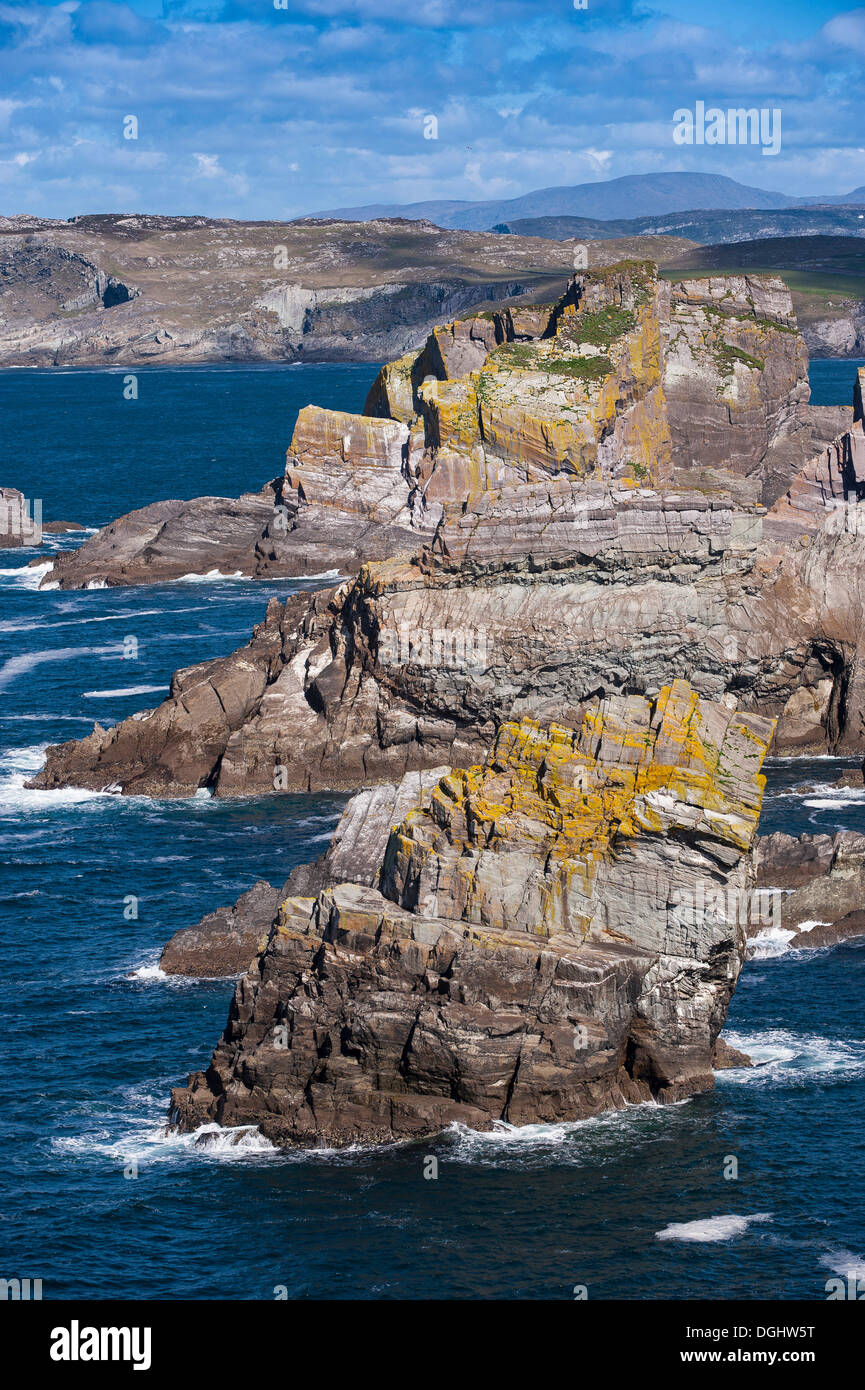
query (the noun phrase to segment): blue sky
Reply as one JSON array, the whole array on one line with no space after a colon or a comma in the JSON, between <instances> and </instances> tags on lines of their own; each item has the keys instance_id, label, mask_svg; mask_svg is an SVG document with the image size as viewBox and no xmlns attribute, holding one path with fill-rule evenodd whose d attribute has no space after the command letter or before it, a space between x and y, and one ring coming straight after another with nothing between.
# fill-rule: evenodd
<instances>
[{"instance_id":1,"label":"blue sky","mask_svg":"<svg viewBox=\"0 0 865 1390\"><path fill-rule=\"evenodd\" d=\"M845 8L828 0L723 0L699 6L692 0L589 0L585 11L564 0L315 0L276 10L273 0L0 0L0 212L62 217L96 211L140 211L280 219L338 205L440 198L506 198L540 187L663 170L698 169L793 194L840 193L865 183L865 8ZM782 110L783 144L778 157L763 157L758 146L679 147L672 142L672 112L701 100L712 106L778 107ZM424 139L424 116L437 116L438 139ZM124 117L137 117L138 139L124 139Z\"/></svg>"}]
</instances>

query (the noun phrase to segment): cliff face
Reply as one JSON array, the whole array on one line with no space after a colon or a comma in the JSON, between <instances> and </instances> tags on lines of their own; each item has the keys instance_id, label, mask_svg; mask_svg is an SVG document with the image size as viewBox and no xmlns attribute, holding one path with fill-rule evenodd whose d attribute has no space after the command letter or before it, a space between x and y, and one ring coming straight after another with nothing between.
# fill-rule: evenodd
<instances>
[{"instance_id":1,"label":"cliff face","mask_svg":"<svg viewBox=\"0 0 865 1390\"><path fill-rule=\"evenodd\" d=\"M478 305L563 285L572 265L572 249L540 239L443 230L425 222L410 223L398 218L351 224L337 219L250 223L193 217L94 215L63 222L23 216L0 219L0 362L9 365L134 365L214 361L383 360L421 342L434 324Z\"/></svg>"},{"instance_id":2,"label":"cliff face","mask_svg":"<svg viewBox=\"0 0 865 1390\"><path fill-rule=\"evenodd\" d=\"M482 319L438 331L419 357L383 372L371 396L375 418L302 412L289 474L298 512L315 535L348 516L392 539L401 556L372 563L328 593L272 604L249 645L229 657L176 673L168 700L155 710L51 751L34 786L79 785L182 795L208 784L221 796L271 790L339 789L398 779L409 770L477 762L502 722L526 714L544 720L579 719L587 702L606 694L652 694L679 676L710 700L732 694L744 708L778 720L778 751L848 751L865 747L865 695L860 614L865 557L857 496L865 493L865 450L860 393L856 418L841 438L795 473L788 490L768 512L759 501L761 460L750 477L698 466L670 471L661 349L665 298L651 271L640 264L576 279L567 296L553 308ZM279 535L286 557L304 533L301 524ZM426 370L435 363L464 373L454 380ZM736 359L732 371L750 377L761 369Z\"/></svg>"},{"instance_id":3,"label":"cliff face","mask_svg":"<svg viewBox=\"0 0 865 1390\"><path fill-rule=\"evenodd\" d=\"M669 481L674 463L679 470L720 466L749 476L772 502L803 463L837 431L837 412L808 412L807 355L793 323L789 296L780 281L746 278L695 282L670 290L648 262L631 261L574 276L566 293L553 304L506 309L448 323L432 332L423 347L385 366L369 394L364 418L310 406L299 414L283 477L237 500L213 498L160 502L120 518L74 551L60 555L47 581L65 588L150 582L213 569L262 577L357 570L363 562L411 551L432 537L444 507L472 505L497 489L594 480L629 485Z\"/></svg>"},{"instance_id":4,"label":"cliff face","mask_svg":"<svg viewBox=\"0 0 865 1390\"><path fill-rule=\"evenodd\" d=\"M739 913L703 908L704 902L730 903L750 890L749 854L765 781L759 772L772 730L771 722L705 703L682 681L650 700L616 697L593 703L577 726L541 726L530 720L505 724L482 764L447 774L391 832L376 886L347 883L283 902L267 944L237 988L227 1027L208 1070L172 1094L173 1117L186 1130L206 1121L256 1125L279 1145L378 1141L432 1133L457 1120L485 1130L495 1123L573 1119L642 1099L674 1100L711 1086L711 1056L744 955Z\"/></svg>"}]
</instances>

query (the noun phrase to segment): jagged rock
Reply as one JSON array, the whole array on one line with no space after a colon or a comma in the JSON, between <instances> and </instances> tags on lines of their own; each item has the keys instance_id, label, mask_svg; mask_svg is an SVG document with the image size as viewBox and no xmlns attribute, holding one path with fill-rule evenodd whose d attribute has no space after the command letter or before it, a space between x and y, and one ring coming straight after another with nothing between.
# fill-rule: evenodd
<instances>
[{"instance_id":1,"label":"jagged rock","mask_svg":"<svg viewBox=\"0 0 865 1390\"><path fill-rule=\"evenodd\" d=\"M806 406L809 398L807 350L797 330L789 290L778 277L742 275L711 277L674 283L671 289L667 327L665 387L676 464L688 468L697 460L704 466L718 466L743 474L762 474L779 466L771 456L794 425L798 407ZM799 451L796 460L801 467L809 455Z\"/></svg>"},{"instance_id":2,"label":"jagged rock","mask_svg":"<svg viewBox=\"0 0 865 1390\"><path fill-rule=\"evenodd\" d=\"M515 1123L575 1119L638 1100L672 1101L711 1087L714 1047L744 955L744 935L738 923L696 910L700 884L744 892L764 781L759 771L772 731L771 722L701 701L680 681L653 701L615 697L593 704L577 727L541 727L533 721L504 725L483 764L448 774L388 838L379 889L347 882L310 897L287 897L265 949L236 989L228 1025L206 1074L197 1073L172 1095L172 1118L185 1131L211 1120L230 1125L256 1124L277 1145L371 1142L431 1134L456 1120L484 1130L501 1120Z\"/></svg>"},{"instance_id":3,"label":"jagged rock","mask_svg":"<svg viewBox=\"0 0 865 1390\"><path fill-rule=\"evenodd\" d=\"M427 795L450 770L446 765L433 769L407 773L398 784L382 784L364 790L349 800L326 852L311 864L301 865L293 870L282 891L282 897L315 894L340 882L349 881L367 886L377 886L380 868L392 829L413 807L422 804Z\"/></svg>"},{"instance_id":4,"label":"jagged rock","mask_svg":"<svg viewBox=\"0 0 865 1390\"><path fill-rule=\"evenodd\" d=\"M715 1042L712 1057L712 1064L713 1070L721 1070L753 1067L754 1063L748 1055L730 1045L724 1038L719 1036Z\"/></svg>"},{"instance_id":5,"label":"jagged rock","mask_svg":"<svg viewBox=\"0 0 865 1390\"><path fill-rule=\"evenodd\" d=\"M371 391L363 418L307 406L298 418L283 477L236 501L212 498L159 503L118 519L73 553L63 554L45 581L69 589L90 583L133 584L222 569L261 578L355 571L366 561L411 554L431 540L443 511L472 517L492 506L506 509L502 525L515 513L555 507L557 527L580 525L579 480L625 489L669 480L673 460L680 472L722 465L736 475L749 474L773 503L797 470L841 428L838 413L808 408L807 355L796 332L789 295L780 281L751 277L692 282L670 289L650 262L628 261L575 276L556 303L493 311L435 328L421 349L383 367ZM567 514L576 499L577 517Z\"/></svg>"},{"instance_id":6,"label":"jagged rock","mask_svg":"<svg viewBox=\"0 0 865 1390\"><path fill-rule=\"evenodd\" d=\"M837 842L837 836L821 834L802 834L797 837L781 832L774 832L769 835L756 837L753 855L757 885L761 887L788 889L798 888L828 872Z\"/></svg>"},{"instance_id":7,"label":"jagged rock","mask_svg":"<svg viewBox=\"0 0 865 1390\"><path fill-rule=\"evenodd\" d=\"M230 907L222 907L204 917L197 925L183 929L174 934L164 948L160 960L160 968L167 974L186 975L204 978L237 975L248 970L251 962L266 942L280 901L277 889L261 879Z\"/></svg>"},{"instance_id":8,"label":"jagged rock","mask_svg":"<svg viewBox=\"0 0 865 1390\"><path fill-rule=\"evenodd\" d=\"M754 865L758 887L786 890L778 905L777 925L796 933L788 944L799 948L826 945L860 934L857 916L865 917L865 835L850 831L841 831L831 835L822 834L793 836L777 833L756 839L754 851ZM795 930L805 922L819 924L803 931Z\"/></svg>"},{"instance_id":9,"label":"jagged rock","mask_svg":"<svg viewBox=\"0 0 865 1390\"><path fill-rule=\"evenodd\" d=\"M323 594L273 607L248 646L218 662L180 673L160 709L50 752L34 786L80 785L182 795L206 784L222 796L270 790L353 789L427 767L476 761L502 721L527 713L540 719L579 718L587 701L606 693L653 693L680 675L710 700L729 699L776 721L779 754L865 751L865 654L859 616L865 603L865 479L862 411L842 438L808 467L768 513L757 498L761 480L696 466L664 479L662 388L657 384L663 293L649 267L608 267L602 278L577 277L563 300L527 325L552 335L538 340L507 339L518 320L494 316L465 341L496 349L469 378L410 382L424 416L423 429L386 417L351 417L309 409L299 421L288 476L294 498L285 536L258 546L260 564L287 565L300 554L310 569L344 522L413 539L415 557L398 541L394 558L364 565L356 577ZM573 363L596 363L603 344L601 377L577 381L573 417L551 434L548 419ZM622 453L630 419L646 424L654 411L645 458L655 457L658 482L638 477ZM346 469L345 449L358 451L357 484L327 499L327 469ZM608 452L610 410L609 387L621 402L619 443ZM428 356L444 364L455 350L448 335L439 333ZM794 496L800 517L792 530L788 520ZM594 477L582 473L594 448ZM230 686L230 710L216 696ZM322 547L296 538L320 535ZM380 400L393 389L382 377Z\"/></svg>"},{"instance_id":10,"label":"jagged rock","mask_svg":"<svg viewBox=\"0 0 865 1390\"><path fill-rule=\"evenodd\" d=\"M835 922L847 914L865 908L865 835L844 831L832 836L828 863L822 873L813 876L784 898L781 904L781 925L788 929L806 921ZM822 854L826 853L825 847L821 846Z\"/></svg>"},{"instance_id":11,"label":"jagged rock","mask_svg":"<svg viewBox=\"0 0 865 1390\"><path fill-rule=\"evenodd\" d=\"M836 921L817 924L809 929L798 932L790 940L788 944L791 949L816 949L835 945L865 936L865 910L859 909L849 912Z\"/></svg>"}]
</instances>

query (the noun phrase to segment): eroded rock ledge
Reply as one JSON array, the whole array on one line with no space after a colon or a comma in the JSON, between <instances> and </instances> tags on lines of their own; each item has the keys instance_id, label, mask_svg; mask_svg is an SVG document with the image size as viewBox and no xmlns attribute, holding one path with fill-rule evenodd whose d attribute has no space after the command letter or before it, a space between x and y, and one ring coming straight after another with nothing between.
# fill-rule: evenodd
<instances>
[{"instance_id":1,"label":"eroded rock ledge","mask_svg":"<svg viewBox=\"0 0 865 1390\"><path fill-rule=\"evenodd\" d=\"M187 1131L213 1119L228 1125L255 1125L282 1146L384 1141L432 1134L456 1120L486 1130L499 1121L518 1123L574 1119L642 1100L673 1101L712 1087L712 1054L745 953L742 927L699 910L706 884L745 893L751 882L750 853L764 785L760 769L773 729L773 722L703 701L682 681L655 699L613 697L594 703L577 726L507 723L483 763L445 775L390 834L376 886L348 882L284 901L268 942L236 989L227 1027L208 1068L172 1094L172 1122Z\"/></svg>"}]
</instances>

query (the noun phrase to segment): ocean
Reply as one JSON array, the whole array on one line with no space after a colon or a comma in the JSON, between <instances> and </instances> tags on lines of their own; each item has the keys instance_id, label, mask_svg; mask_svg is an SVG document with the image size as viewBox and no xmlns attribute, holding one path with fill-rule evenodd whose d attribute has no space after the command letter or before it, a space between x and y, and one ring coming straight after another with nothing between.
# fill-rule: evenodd
<instances>
[{"instance_id":1,"label":"ocean","mask_svg":"<svg viewBox=\"0 0 865 1390\"><path fill-rule=\"evenodd\" d=\"M805 954L769 938L744 969L724 1034L765 1066L720 1075L714 1093L668 1107L641 1106L589 1121L478 1133L455 1127L433 1141L380 1148L281 1154L253 1136L237 1144L215 1127L194 1137L165 1134L169 1089L206 1064L225 1021L233 983L167 979L156 968L161 947L171 934L265 877L277 883L325 847L345 799L334 795L169 801L23 789L46 747L159 702L173 670L242 645L271 597L311 584L196 579L124 590L38 591L32 552L0 552L0 963L1 969L0 1276L43 1280L44 1298L273 1299L574 1298L583 1286L591 1299L824 1299L826 1280L836 1273L865 1275L863 1108L865 1104L865 942ZM2 483L42 499L44 517L98 527L125 510L168 496L234 495L280 473L296 413L307 402L359 411L376 369L367 365L147 369L138 372L138 400L123 399L123 371L1 371ZM761 831L865 830L865 793L829 787L848 759L770 763ZM812 363L815 403L849 403L856 362ZM438 1157L438 1178L425 1178L430 1154ZM48 547L76 545L80 537L60 536Z\"/></svg>"}]
</instances>

